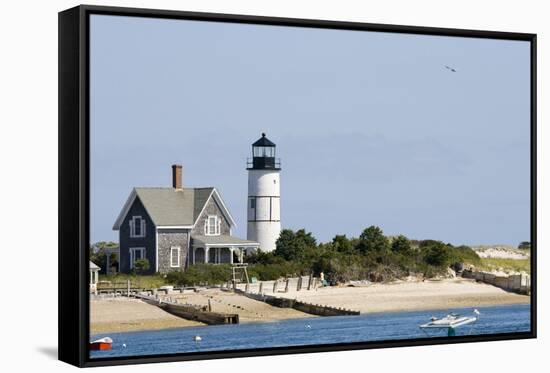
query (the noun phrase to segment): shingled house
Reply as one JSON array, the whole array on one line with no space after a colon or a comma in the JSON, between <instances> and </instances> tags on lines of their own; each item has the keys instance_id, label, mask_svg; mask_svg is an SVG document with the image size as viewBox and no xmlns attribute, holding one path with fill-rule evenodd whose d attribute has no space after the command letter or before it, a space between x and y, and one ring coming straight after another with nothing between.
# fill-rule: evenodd
<instances>
[{"instance_id":1,"label":"shingled house","mask_svg":"<svg viewBox=\"0 0 550 373\"><path fill-rule=\"evenodd\" d=\"M133 188L112 229L119 231L120 257L119 264L121 272L128 273L133 269L136 260L147 259L150 265L149 273L159 272L164 273L175 270L183 270L187 267L199 263L238 263L243 261L243 256L247 249L258 249L258 243L234 237L232 233L235 223L217 189L213 187L195 188L184 188L182 182L182 165L172 165L172 188Z\"/></svg>"}]
</instances>

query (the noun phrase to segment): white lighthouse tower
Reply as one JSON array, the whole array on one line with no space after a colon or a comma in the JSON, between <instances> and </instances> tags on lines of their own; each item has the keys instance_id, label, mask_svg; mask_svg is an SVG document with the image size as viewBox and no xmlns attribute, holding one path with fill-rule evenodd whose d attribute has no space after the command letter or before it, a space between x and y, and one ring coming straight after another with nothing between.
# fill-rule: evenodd
<instances>
[{"instance_id":1,"label":"white lighthouse tower","mask_svg":"<svg viewBox=\"0 0 550 373\"><path fill-rule=\"evenodd\" d=\"M248 208L247 239L252 241L259 242L261 251L268 252L273 251L276 247L275 243L279 236L281 230L280 215L280 161L275 158L276 154L276 145L268 139L263 132L262 137L252 144L252 160L247 162L248 178Z\"/></svg>"}]
</instances>

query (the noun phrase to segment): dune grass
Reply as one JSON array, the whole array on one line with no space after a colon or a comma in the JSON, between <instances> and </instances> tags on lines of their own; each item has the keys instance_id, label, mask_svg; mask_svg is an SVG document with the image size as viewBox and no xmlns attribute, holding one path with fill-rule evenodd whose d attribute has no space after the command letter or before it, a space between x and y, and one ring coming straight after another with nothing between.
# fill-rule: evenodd
<instances>
[{"instance_id":1,"label":"dune grass","mask_svg":"<svg viewBox=\"0 0 550 373\"><path fill-rule=\"evenodd\" d=\"M530 259L517 259L495 258L482 258L481 260L480 269L491 271L494 270L498 270L520 272L524 272L531 273L530 263Z\"/></svg>"},{"instance_id":2,"label":"dune grass","mask_svg":"<svg viewBox=\"0 0 550 373\"><path fill-rule=\"evenodd\" d=\"M109 276L99 274L99 281L108 281L114 284L118 287L124 286L129 279L133 288L138 288L151 289L158 288L166 284L166 281L164 277L159 275L141 275L123 274L109 275ZM109 285L100 284L100 287L109 287Z\"/></svg>"}]
</instances>

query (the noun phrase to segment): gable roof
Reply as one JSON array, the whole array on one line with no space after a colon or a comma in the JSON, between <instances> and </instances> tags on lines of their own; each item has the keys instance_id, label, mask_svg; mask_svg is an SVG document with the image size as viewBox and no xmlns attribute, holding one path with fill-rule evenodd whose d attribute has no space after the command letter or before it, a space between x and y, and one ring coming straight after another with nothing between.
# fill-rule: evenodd
<instances>
[{"instance_id":1,"label":"gable roof","mask_svg":"<svg viewBox=\"0 0 550 373\"><path fill-rule=\"evenodd\" d=\"M131 193L116 221L113 227L114 230L118 230L123 221L136 198L139 198L145 209L157 227L190 227L194 225L205 207L210 198L214 198L231 226L236 225L232 217L216 189L212 187L205 188L186 188L179 190L172 188L134 188Z\"/></svg>"}]
</instances>

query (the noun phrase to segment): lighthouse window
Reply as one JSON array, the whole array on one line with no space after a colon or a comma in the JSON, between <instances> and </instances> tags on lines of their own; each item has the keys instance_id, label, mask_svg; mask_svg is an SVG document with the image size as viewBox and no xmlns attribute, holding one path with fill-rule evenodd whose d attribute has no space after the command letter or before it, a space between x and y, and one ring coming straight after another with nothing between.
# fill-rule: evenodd
<instances>
[{"instance_id":1,"label":"lighthouse window","mask_svg":"<svg viewBox=\"0 0 550 373\"><path fill-rule=\"evenodd\" d=\"M205 222L205 235L220 235L221 222L217 215L209 215Z\"/></svg>"},{"instance_id":2,"label":"lighthouse window","mask_svg":"<svg viewBox=\"0 0 550 373\"><path fill-rule=\"evenodd\" d=\"M256 157L275 157L275 147L271 146L255 146L253 149L253 156Z\"/></svg>"},{"instance_id":3,"label":"lighthouse window","mask_svg":"<svg viewBox=\"0 0 550 373\"><path fill-rule=\"evenodd\" d=\"M256 207L256 201L253 197L251 200L250 198L250 208L255 209Z\"/></svg>"}]
</instances>

